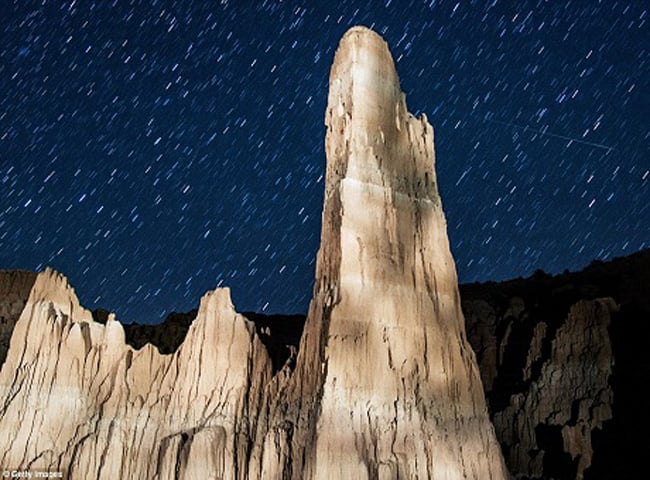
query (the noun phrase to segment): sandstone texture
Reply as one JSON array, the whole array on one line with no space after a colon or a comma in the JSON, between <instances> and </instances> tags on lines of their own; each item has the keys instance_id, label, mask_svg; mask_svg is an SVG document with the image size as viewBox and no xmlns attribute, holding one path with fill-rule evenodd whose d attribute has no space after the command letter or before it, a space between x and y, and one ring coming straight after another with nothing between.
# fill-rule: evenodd
<instances>
[{"instance_id":1,"label":"sandstone texture","mask_svg":"<svg viewBox=\"0 0 650 480\"><path fill-rule=\"evenodd\" d=\"M76 479L152 478L167 479L371 479L502 480L508 476L488 413L476 359L466 337L454 263L450 251L434 167L433 131L424 116L418 120L409 114L388 47L380 37L366 28L354 27L343 37L332 67L326 121L327 172L322 232L313 297L298 353L293 345L295 335L258 316L256 324L234 311L227 288L206 293L195 316L171 318L163 327L175 331L168 340L158 330L129 326L126 330L111 314L84 310L65 277L51 270L25 277L13 272L0 273L0 291L11 341L0 375L0 467L7 469L35 469L59 472Z\"/></svg>"},{"instance_id":2,"label":"sandstone texture","mask_svg":"<svg viewBox=\"0 0 650 480\"><path fill-rule=\"evenodd\" d=\"M261 389L271 375L271 364L265 349L255 334L254 325L234 311L227 288L207 293L181 347L172 355L161 355L150 343L138 351L125 344L124 327L110 316L104 325L93 321L91 313L80 306L73 290L63 276L50 269L37 276L14 329L8 354L0 375L0 463L5 468L34 469L65 473L70 478L246 478L250 452L257 433L256 415L263 397ZM0 283L7 281L7 274L0 276Z\"/></svg>"},{"instance_id":3,"label":"sandstone texture","mask_svg":"<svg viewBox=\"0 0 650 480\"><path fill-rule=\"evenodd\" d=\"M316 284L293 375L281 391L264 446L263 475L269 478L386 478L495 479L507 476L488 416L475 357L466 338L454 264L449 248L444 215L437 189L434 163L433 130L424 116L418 120L408 113L390 52L382 39L366 28L352 28L342 39L331 71L326 123L327 174L320 249L317 256Z\"/></svg>"}]
</instances>

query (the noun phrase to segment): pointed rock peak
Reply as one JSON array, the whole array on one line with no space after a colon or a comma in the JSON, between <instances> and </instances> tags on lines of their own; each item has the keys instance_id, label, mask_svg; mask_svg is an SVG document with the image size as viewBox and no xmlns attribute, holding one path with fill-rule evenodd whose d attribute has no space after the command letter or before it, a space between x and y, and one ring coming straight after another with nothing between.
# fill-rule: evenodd
<instances>
[{"instance_id":1,"label":"pointed rock peak","mask_svg":"<svg viewBox=\"0 0 650 480\"><path fill-rule=\"evenodd\" d=\"M111 319L101 326L80 305L67 280L50 269L39 275L15 326L6 361L0 373L0 432L0 447L4 464L19 468L67 469L74 478L134 477L195 478L205 471L218 478L289 478L293 479L366 478L419 478L501 480L508 478L489 419L474 356L466 342L453 259L450 252L444 217L435 187L433 131L426 119L418 120L408 113L390 51L378 34L359 26L344 35L333 62L326 119L327 180L315 289L294 369L286 368L272 378L272 362L252 323L236 313L227 287L207 293L180 349L165 358L150 347L136 352L126 347L124 327ZM116 424L123 442L112 435ZM130 449L127 439L139 439Z\"/></svg>"},{"instance_id":2,"label":"pointed rock peak","mask_svg":"<svg viewBox=\"0 0 650 480\"><path fill-rule=\"evenodd\" d=\"M359 37L365 36L372 39L374 41L376 41L387 46L386 42L384 41L382 37L373 30L363 25L355 25L347 30L343 36L340 43L342 43L350 37L355 35Z\"/></svg>"},{"instance_id":3,"label":"pointed rock peak","mask_svg":"<svg viewBox=\"0 0 650 480\"><path fill-rule=\"evenodd\" d=\"M38 275L39 280L44 284L46 283L56 288L61 288L61 289L74 291L73 287L71 286L67 277L52 268L48 266L42 271Z\"/></svg>"},{"instance_id":4,"label":"pointed rock peak","mask_svg":"<svg viewBox=\"0 0 650 480\"><path fill-rule=\"evenodd\" d=\"M316 269L316 285L300 348L282 412L297 412L297 418L277 420L277 425L291 424L291 448L273 455L277 458L291 457L294 478L455 478L500 480L508 478L487 412L475 359L466 341L455 269L446 230L446 223L435 185L433 130L425 118L417 119L408 113L389 47L375 32L357 26L343 36L332 65L326 120L327 173L321 237Z\"/></svg>"},{"instance_id":5,"label":"pointed rock peak","mask_svg":"<svg viewBox=\"0 0 650 480\"><path fill-rule=\"evenodd\" d=\"M231 288L226 287L222 288L219 288L213 291L208 292L202 297L199 313L203 310L228 311L236 312L231 298L230 289Z\"/></svg>"},{"instance_id":6,"label":"pointed rock peak","mask_svg":"<svg viewBox=\"0 0 650 480\"><path fill-rule=\"evenodd\" d=\"M135 351L126 345L124 327L109 313L105 324L94 322L88 312L80 307L66 278L50 269L38 275L26 301L18 303L0 296L0 315L17 303L19 309L7 356L0 370L0 451L6 464L17 470L31 469L62 473L65 478L199 478L197 471L216 478L262 478L259 474L247 474L248 453L253 451L257 434L257 414L264 411L264 388L270 380L272 364L253 328L233 312L229 289L219 289L204 295L200 316L183 346L169 355L161 355L150 345ZM4 283L15 282L22 276L0 272L0 290ZM172 322L169 335L177 335ZM112 435L119 424L119 435Z\"/></svg>"},{"instance_id":7,"label":"pointed rock peak","mask_svg":"<svg viewBox=\"0 0 650 480\"><path fill-rule=\"evenodd\" d=\"M71 318L74 311L77 321L92 321L92 314L81 306L74 289L64 275L47 266L44 271L40 272L37 276L30 293L27 303L34 305L42 302L51 304L57 306L61 313Z\"/></svg>"},{"instance_id":8,"label":"pointed rock peak","mask_svg":"<svg viewBox=\"0 0 650 480\"><path fill-rule=\"evenodd\" d=\"M435 180L433 137L433 130L424 115L419 119L414 118L408 111L405 99L388 45L378 34L365 27L353 27L343 37L336 52L330 75L330 86L326 116L327 135L326 140L326 150L328 158L328 184L326 188L326 196L337 187L338 182L344 177L383 187L418 198L439 201Z\"/></svg>"},{"instance_id":9,"label":"pointed rock peak","mask_svg":"<svg viewBox=\"0 0 650 480\"><path fill-rule=\"evenodd\" d=\"M375 107L381 109L389 103L402 97L399 87L399 80L388 45L377 33L363 26L356 26L348 30L341 40L335 56L330 75L330 89L336 86L336 82L342 82L348 77L356 88L351 92L356 106L363 108ZM365 97L363 93L371 95Z\"/></svg>"}]
</instances>

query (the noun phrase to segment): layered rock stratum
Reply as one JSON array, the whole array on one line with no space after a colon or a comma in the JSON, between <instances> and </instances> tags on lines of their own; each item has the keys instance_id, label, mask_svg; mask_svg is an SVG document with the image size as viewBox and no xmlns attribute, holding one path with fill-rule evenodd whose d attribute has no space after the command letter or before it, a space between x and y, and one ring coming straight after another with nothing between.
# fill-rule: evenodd
<instances>
[{"instance_id":1,"label":"layered rock stratum","mask_svg":"<svg viewBox=\"0 0 650 480\"><path fill-rule=\"evenodd\" d=\"M331 72L326 122L327 173L322 232L313 298L298 352L269 354L270 340L249 320L234 311L227 288L206 293L180 347L175 342L165 355L149 343L137 349L126 343L124 327L110 314L99 323L81 305L64 276L49 269L35 276L29 289L29 274L1 273L0 292L22 292L7 310L12 338L0 376L0 465L6 470L35 469L62 473L71 478L154 478L385 479L496 480L508 477L488 413L476 359L466 337L454 263L450 251L434 167L433 130L424 116L418 120L409 114L388 47L380 37L366 28L354 27L341 40Z\"/></svg>"}]
</instances>

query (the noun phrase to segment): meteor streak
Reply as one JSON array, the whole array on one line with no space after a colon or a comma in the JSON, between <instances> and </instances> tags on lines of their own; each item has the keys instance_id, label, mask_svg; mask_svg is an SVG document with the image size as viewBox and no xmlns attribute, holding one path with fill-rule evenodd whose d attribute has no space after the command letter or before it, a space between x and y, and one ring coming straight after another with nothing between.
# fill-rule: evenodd
<instances>
[{"instance_id":1,"label":"meteor streak","mask_svg":"<svg viewBox=\"0 0 650 480\"><path fill-rule=\"evenodd\" d=\"M567 136L549 132L532 128L526 125L520 125L509 122L505 122L497 120L485 119L485 120L490 122L512 127L546 136L557 138L569 141L607 150L607 153L616 149L612 147L606 145L579 139L577 138Z\"/></svg>"}]
</instances>

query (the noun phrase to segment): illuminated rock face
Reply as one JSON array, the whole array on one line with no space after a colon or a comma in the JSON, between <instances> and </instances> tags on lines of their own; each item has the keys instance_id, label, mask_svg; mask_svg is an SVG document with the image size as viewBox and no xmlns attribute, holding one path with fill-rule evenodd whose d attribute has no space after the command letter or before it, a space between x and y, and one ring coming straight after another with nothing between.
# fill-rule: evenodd
<instances>
[{"instance_id":1,"label":"illuminated rock face","mask_svg":"<svg viewBox=\"0 0 650 480\"><path fill-rule=\"evenodd\" d=\"M385 479L496 480L508 477L488 416L475 357L466 339L454 263L450 253L445 220L437 190L434 164L433 131L426 118L416 119L408 113L390 52L382 39L367 28L351 28L342 40L332 66L326 122L327 175L322 233L313 298L297 357L274 375L271 359L252 323L234 311L227 288L207 293L181 347L172 354L162 355L149 344L138 350L126 345L123 326L109 316L105 325L93 321L64 277L50 270L37 275L13 330L10 347L0 377L0 465L67 472L71 478L202 478Z\"/></svg>"},{"instance_id":2,"label":"illuminated rock face","mask_svg":"<svg viewBox=\"0 0 650 480\"><path fill-rule=\"evenodd\" d=\"M507 476L487 412L477 363L465 335L454 262L449 249L445 220L437 190L434 163L433 131L424 116L418 120L409 114L388 47L378 34L357 26L343 36L331 71L326 123L327 175L320 250L318 254L315 290L298 354L296 371L282 393L275 421L264 445L264 472L269 479L290 473L293 478L388 478L501 479Z\"/></svg>"},{"instance_id":3,"label":"illuminated rock face","mask_svg":"<svg viewBox=\"0 0 650 480\"><path fill-rule=\"evenodd\" d=\"M125 344L123 326L110 317L105 325L94 322L89 312L81 307L73 290L62 275L47 269L36 278L13 332L10 348L0 375L0 461L3 467L64 472L72 478L246 478L250 452L257 435L256 413L262 410L263 387L271 375L271 363L250 322L233 310L227 288L207 293L181 347L172 355L161 355L150 344L137 351ZM7 275L0 275L0 285L7 281Z\"/></svg>"}]
</instances>

